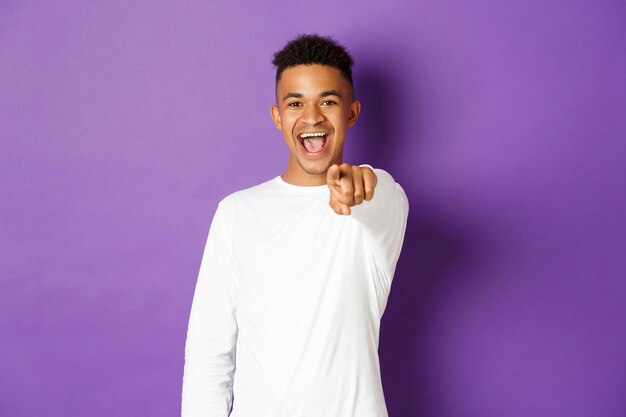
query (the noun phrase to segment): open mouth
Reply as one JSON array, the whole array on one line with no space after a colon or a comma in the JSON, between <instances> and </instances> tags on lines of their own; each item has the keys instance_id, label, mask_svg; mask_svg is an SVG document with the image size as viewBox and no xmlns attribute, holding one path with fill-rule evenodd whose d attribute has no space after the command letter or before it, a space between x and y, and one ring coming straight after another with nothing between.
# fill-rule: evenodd
<instances>
[{"instance_id":1,"label":"open mouth","mask_svg":"<svg viewBox=\"0 0 626 417\"><path fill-rule=\"evenodd\" d=\"M328 134L324 132L305 132L307 133L302 133L297 136L298 140L306 152L310 154L318 154L322 153L325 148L327 142Z\"/></svg>"}]
</instances>

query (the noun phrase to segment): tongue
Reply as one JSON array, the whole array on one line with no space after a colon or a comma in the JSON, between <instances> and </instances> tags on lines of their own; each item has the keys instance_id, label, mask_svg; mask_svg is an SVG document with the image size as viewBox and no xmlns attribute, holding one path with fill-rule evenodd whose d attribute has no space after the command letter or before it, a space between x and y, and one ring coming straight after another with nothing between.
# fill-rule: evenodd
<instances>
[{"instance_id":1,"label":"tongue","mask_svg":"<svg viewBox=\"0 0 626 417\"><path fill-rule=\"evenodd\" d=\"M325 141L324 138L320 137L313 137L311 138L307 138L303 140L303 143L305 147L308 152L318 152L323 146Z\"/></svg>"}]
</instances>

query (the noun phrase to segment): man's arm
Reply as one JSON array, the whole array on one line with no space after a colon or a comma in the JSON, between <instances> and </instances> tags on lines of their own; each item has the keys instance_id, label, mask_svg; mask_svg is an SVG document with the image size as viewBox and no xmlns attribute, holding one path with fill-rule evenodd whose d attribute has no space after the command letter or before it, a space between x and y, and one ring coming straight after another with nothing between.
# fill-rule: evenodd
<instances>
[{"instance_id":1,"label":"man's arm","mask_svg":"<svg viewBox=\"0 0 626 417\"><path fill-rule=\"evenodd\" d=\"M182 417L225 417L229 415L233 400L232 389L235 372L235 353L238 330L236 316L237 277L228 241L228 230L223 207L221 202L214 216L205 246L192 304L186 341L181 413Z\"/></svg>"},{"instance_id":2,"label":"man's arm","mask_svg":"<svg viewBox=\"0 0 626 417\"><path fill-rule=\"evenodd\" d=\"M393 275L403 242L408 214L408 200L404 191L389 173L381 169L375 169L367 165L356 166L345 163L341 165L334 165L329 168L327 175L327 184L331 190L330 205L337 214L349 215L361 224L366 241L372 252L377 263L389 279Z\"/></svg>"}]
</instances>

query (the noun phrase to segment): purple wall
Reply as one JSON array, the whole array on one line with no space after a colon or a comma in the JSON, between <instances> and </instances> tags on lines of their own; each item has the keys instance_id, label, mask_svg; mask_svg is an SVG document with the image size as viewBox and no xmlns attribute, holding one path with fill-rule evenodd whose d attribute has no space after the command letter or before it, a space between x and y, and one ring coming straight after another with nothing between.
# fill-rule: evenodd
<instances>
[{"instance_id":1,"label":"purple wall","mask_svg":"<svg viewBox=\"0 0 626 417\"><path fill-rule=\"evenodd\" d=\"M217 201L230 192L275 177L285 168L287 149L268 117L274 89L271 54L299 32L333 34L355 55L355 84L364 108L361 120L348 136L347 161L387 168L405 188L411 202L410 226L382 326L380 352L389 416L473 417L626 416L626 106L626 4L622 1L465 1L305 2L269 6L254 2L202 2L106 1L23 2L0 1L0 416L42 416L174 416L179 412L186 323L204 242Z\"/></svg>"}]
</instances>

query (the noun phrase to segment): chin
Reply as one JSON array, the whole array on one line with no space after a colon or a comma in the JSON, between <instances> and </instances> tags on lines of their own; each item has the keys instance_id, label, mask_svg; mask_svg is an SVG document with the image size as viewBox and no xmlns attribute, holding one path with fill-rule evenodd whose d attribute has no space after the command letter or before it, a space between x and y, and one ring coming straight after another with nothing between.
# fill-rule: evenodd
<instances>
[{"instance_id":1,"label":"chin","mask_svg":"<svg viewBox=\"0 0 626 417\"><path fill-rule=\"evenodd\" d=\"M307 174L312 175L318 175L325 174L332 163L328 161L317 161L312 163L309 161L303 161L298 158L298 162L300 166Z\"/></svg>"}]
</instances>

